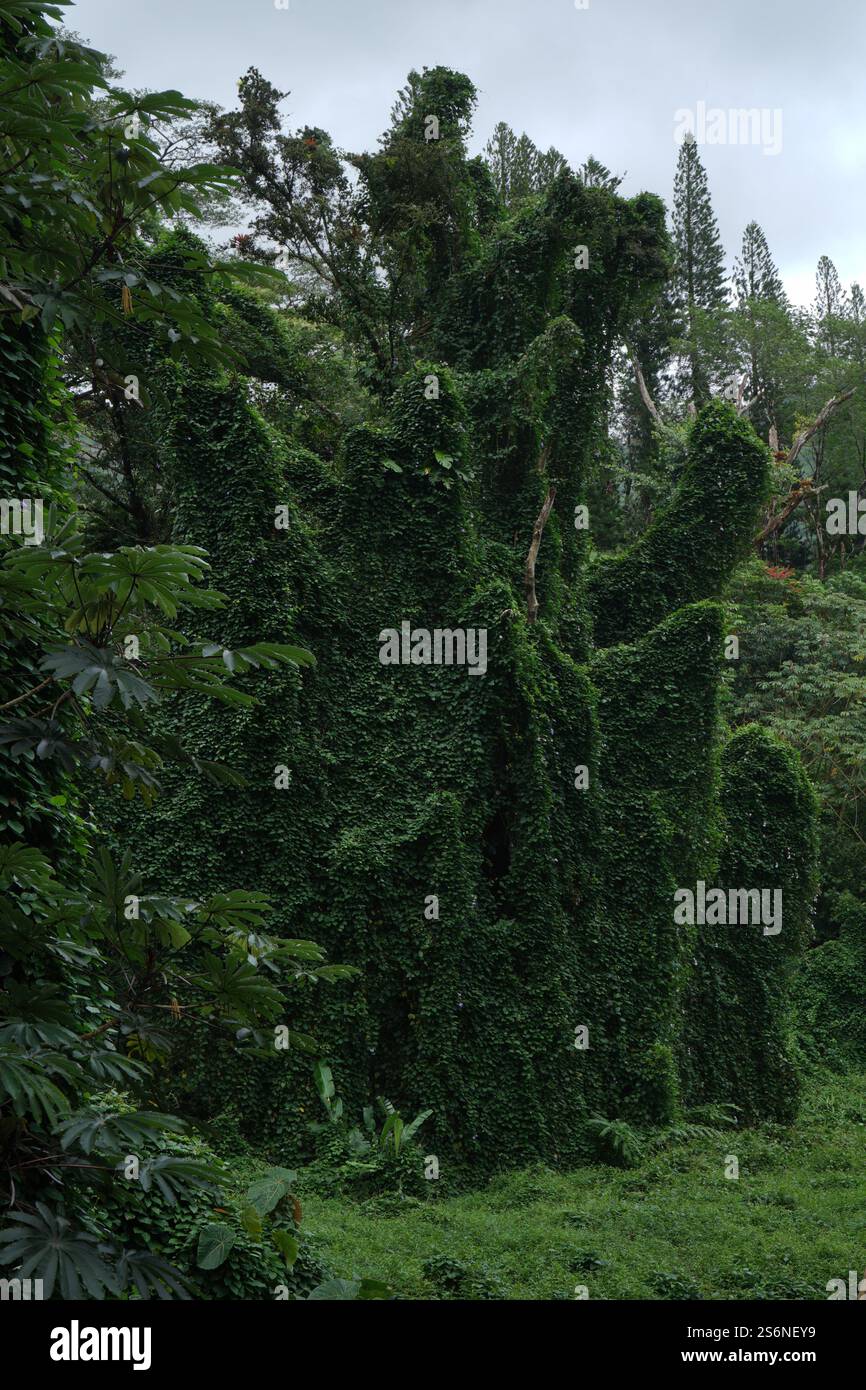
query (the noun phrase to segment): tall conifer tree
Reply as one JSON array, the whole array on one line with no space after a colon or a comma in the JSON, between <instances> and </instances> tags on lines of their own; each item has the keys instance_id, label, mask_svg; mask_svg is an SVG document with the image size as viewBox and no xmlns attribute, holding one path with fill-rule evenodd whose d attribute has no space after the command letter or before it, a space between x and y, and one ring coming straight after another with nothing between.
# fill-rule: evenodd
<instances>
[{"instance_id":1,"label":"tall conifer tree","mask_svg":"<svg viewBox=\"0 0 866 1390\"><path fill-rule=\"evenodd\" d=\"M765 234L757 222L751 221L744 230L740 254L734 265L733 282L739 308L746 300L761 300L783 305L787 302L782 282L768 245Z\"/></svg>"},{"instance_id":2,"label":"tall conifer tree","mask_svg":"<svg viewBox=\"0 0 866 1390\"><path fill-rule=\"evenodd\" d=\"M832 358L836 357L839 349L841 333L841 321L845 315L847 307L845 294L835 265L829 257L822 255L819 260L816 272L816 285L815 316L817 342Z\"/></svg>"},{"instance_id":3,"label":"tall conifer tree","mask_svg":"<svg viewBox=\"0 0 866 1390\"><path fill-rule=\"evenodd\" d=\"M781 387L771 363L772 345L778 336L775 330L786 321L790 308L779 273L772 256L764 232L757 222L751 221L744 230L740 253L734 262L733 283L736 301L736 318L740 344L747 365L750 395L762 398L753 409L752 421L759 433L765 436L774 425L778 434L781 428Z\"/></svg>"},{"instance_id":4,"label":"tall conifer tree","mask_svg":"<svg viewBox=\"0 0 866 1390\"><path fill-rule=\"evenodd\" d=\"M672 294L680 319L688 374L688 394L696 404L708 399L712 377L718 375L722 356L721 337L713 331L719 322L717 316L727 308L728 300L723 249L710 197L707 178L694 137L687 136L681 145L674 185L673 230L675 260Z\"/></svg>"},{"instance_id":5,"label":"tall conifer tree","mask_svg":"<svg viewBox=\"0 0 866 1390\"><path fill-rule=\"evenodd\" d=\"M852 285L848 308L848 320L849 356L862 369L866 363L866 297L860 285L856 282Z\"/></svg>"},{"instance_id":6,"label":"tall conifer tree","mask_svg":"<svg viewBox=\"0 0 866 1390\"><path fill-rule=\"evenodd\" d=\"M512 208L527 198L546 189L561 171L568 168L567 162L562 154L552 146L543 153L525 133L517 137L512 129L504 122L499 122L485 147L484 156L501 199L507 208Z\"/></svg>"}]
</instances>

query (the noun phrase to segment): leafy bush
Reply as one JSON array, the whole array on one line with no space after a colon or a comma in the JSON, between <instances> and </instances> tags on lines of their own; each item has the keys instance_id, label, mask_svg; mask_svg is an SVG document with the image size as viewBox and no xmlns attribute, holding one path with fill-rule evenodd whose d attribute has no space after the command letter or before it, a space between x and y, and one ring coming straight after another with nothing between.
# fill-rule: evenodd
<instances>
[{"instance_id":1,"label":"leafy bush","mask_svg":"<svg viewBox=\"0 0 866 1390\"><path fill-rule=\"evenodd\" d=\"M164 1140L165 1153L175 1164L195 1164L210 1177L209 1189L185 1190L180 1195L126 1179L120 1170L110 1185L99 1183L76 1196L76 1218L85 1231L106 1244L141 1250L164 1261L190 1296L207 1299L274 1299L276 1289L285 1288L287 1298L302 1298L325 1277L326 1270L299 1230L300 1207L291 1191L293 1175L281 1169L261 1169L245 1190L239 1188L237 1173L232 1164L218 1157L207 1143L195 1135L183 1135Z\"/></svg>"},{"instance_id":2,"label":"leafy bush","mask_svg":"<svg viewBox=\"0 0 866 1390\"><path fill-rule=\"evenodd\" d=\"M698 1300L702 1298L702 1294L697 1283L689 1276L679 1273L662 1272L652 1276L652 1286L660 1299L669 1300Z\"/></svg>"},{"instance_id":3,"label":"leafy bush","mask_svg":"<svg viewBox=\"0 0 866 1390\"><path fill-rule=\"evenodd\" d=\"M311 1124L310 1129L318 1138L316 1160L303 1170L305 1183L310 1190L322 1192L344 1191L358 1197L393 1194L399 1197L410 1191L429 1195L430 1183L424 1178L424 1152L415 1142L415 1136L432 1112L425 1109L408 1124L384 1097L377 1101L384 1117L381 1126L377 1128L373 1106L364 1107L361 1126L349 1126L341 1097L337 1097L330 1068L319 1062L314 1069L318 1092L327 1117L324 1122Z\"/></svg>"},{"instance_id":4,"label":"leafy bush","mask_svg":"<svg viewBox=\"0 0 866 1390\"><path fill-rule=\"evenodd\" d=\"M608 1119L602 1116L596 1115L587 1120L587 1128L596 1136L599 1155L608 1161L623 1167L633 1166L638 1163L645 1150L645 1140L633 1126L624 1120L618 1119Z\"/></svg>"},{"instance_id":5,"label":"leafy bush","mask_svg":"<svg viewBox=\"0 0 866 1390\"><path fill-rule=\"evenodd\" d=\"M422 1268L425 1279L433 1286L439 1298L445 1300L476 1301L505 1299L505 1290L498 1276L485 1264L472 1264L444 1255L435 1255L423 1261Z\"/></svg>"}]
</instances>

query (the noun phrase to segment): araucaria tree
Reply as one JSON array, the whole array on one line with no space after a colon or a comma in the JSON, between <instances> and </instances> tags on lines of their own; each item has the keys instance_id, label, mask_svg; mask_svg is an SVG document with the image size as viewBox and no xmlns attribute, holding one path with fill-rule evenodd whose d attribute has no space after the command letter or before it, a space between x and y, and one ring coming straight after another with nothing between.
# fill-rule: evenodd
<instances>
[{"instance_id":1,"label":"araucaria tree","mask_svg":"<svg viewBox=\"0 0 866 1390\"><path fill-rule=\"evenodd\" d=\"M674 270L672 282L672 297L680 319L681 351L685 366L685 392L696 405L705 404L725 365L724 324L719 312L727 306L728 296L725 280L724 253L710 197L707 177L694 136L686 135L680 147L674 186L673 215Z\"/></svg>"}]
</instances>

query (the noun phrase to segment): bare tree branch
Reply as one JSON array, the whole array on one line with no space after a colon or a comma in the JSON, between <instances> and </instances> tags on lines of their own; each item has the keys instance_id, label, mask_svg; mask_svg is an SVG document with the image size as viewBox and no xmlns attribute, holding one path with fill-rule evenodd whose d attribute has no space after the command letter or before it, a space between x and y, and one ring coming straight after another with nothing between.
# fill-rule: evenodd
<instances>
[{"instance_id":1,"label":"bare tree branch","mask_svg":"<svg viewBox=\"0 0 866 1390\"><path fill-rule=\"evenodd\" d=\"M661 428L665 428L665 424L648 390L642 370L636 354L630 342L624 338L626 349L632 364L639 393L645 407L657 425Z\"/></svg>"},{"instance_id":2,"label":"bare tree branch","mask_svg":"<svg viewBox=\"0 0 866 1390\"><path fill-rule=\"evenodd\" d=\"M526 561L524 582L527 604L527 617L530 624L535 622L539 608L536 592L535 579L535 566L544 528L549 517L556 495L556 486L551 486L534 525L531 543Z\"/></svg>"},{"instance_id":3,"label":"bare tree branch","mask_svg":"<svg viewBox=\"0 0 866 1390\"><path fill-rule=\"evenodd\" d=\"M809 479L804 479L794 486L778 512L772 516L762 530L754 539L754 545L759 546L781 529L795 509L805 497L815 496L827 488L814 488ZM784 465L793 465L805 445L817 433L825 427L835 410L855 393L852 387L827 401L813 422L799 431L783 461ZM777 431L772 426L770 434L771 446L778 443Z\"/></svg>"},{"instance_id":4,"label":"bare tree branch","mask_svg":"<svg viewBox=\"0 0 866 1390\"><path fill-rule=\"evenodd\" d=\"M825 426L832 414L837 408L854 394L855 387L852 387L827 401L813 422L798 433L787 456L786 463L793 464L804 446L815 434Z\"/></svg>"},{"instance_id":5,"label":"bare tree branch","mask_svg":"<svg viewBox=\"0 0 866 1390\"><path fill-rule=\"evenodd\" d=\"M738 415L747 415L755 404L763 399L763 391L758 391L747 399L744 399L745 386L748 380L748 376L744 376L739 383L736 407Z\"/></svg>"},{"instance_id":6,"label":"bare tree branch","mask_svg":"<svg viewBox=\"0 0 866 1390\"><path fill-rule=\"evenodd\" d=\"M770 519L762 530L754 539L754 545L760 546L781 529L796 508L804 498L817 495L826 490L826 486L813 488L809 480L804 480L792 489L779 511Z\"/></svg>"}]
</instances>

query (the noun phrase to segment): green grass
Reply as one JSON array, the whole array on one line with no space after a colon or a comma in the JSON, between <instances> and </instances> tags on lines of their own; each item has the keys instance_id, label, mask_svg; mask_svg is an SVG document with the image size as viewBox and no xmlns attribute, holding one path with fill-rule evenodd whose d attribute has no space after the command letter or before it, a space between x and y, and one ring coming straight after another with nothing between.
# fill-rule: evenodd
<instances>
[{"instance_id":1,"label":"green grass","mask_svg":"<svg viewBox=\"0 0 866 1390\"><path fill-rule=\"evenodd\" d=\"M799 1121L790 1129L771 1126L676 1144L628 1169L598 1165L562 1175L540 1167L503 1175L481 1190L450 1197L438 1196L433 1183L427 1202L356 1202L344 1197L306 1196L303 1228L336 1276L366 1275L386 1280L405 1298L428 1299L440 1296L421 1268L430 1256L445 1256L500 1282L502 1298L543 1299L575 1297L575 1285L585 1285L592 1299L723 1298L827 1298L827 1281L866 1268L866 1074L840 1076L828 1073L809 1080ZM739 1179L725 1178L726 1155L739 1159Z\"/></svg>"}]
</instances>

